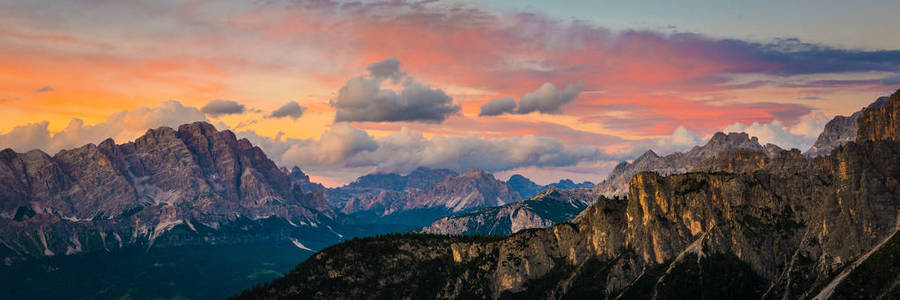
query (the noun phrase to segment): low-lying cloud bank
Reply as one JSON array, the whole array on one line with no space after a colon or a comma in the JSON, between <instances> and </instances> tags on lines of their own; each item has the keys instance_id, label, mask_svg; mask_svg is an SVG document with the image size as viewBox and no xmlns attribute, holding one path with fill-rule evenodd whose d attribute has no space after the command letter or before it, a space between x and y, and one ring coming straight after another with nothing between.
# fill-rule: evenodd
<instances>
[{"instance_id":1,"label":"low-lying cloud bank","mask_svg":"<svg viewBox=\"0 0 900 300\"><path fill-rule=\"evenodd\" d=\"M549 166L571 166L583 161L596 161L604 157L599 149L589 146L567 146L554 138L531 136L496 138L485 138L476 136L458 137L439 136L428 139L422 133L405 128L386 137L374 138L364 131L347 124L334 124L331 129L324 132L318 140L307 140L278 137L271 138L257 135L254 131L244 131L237 133L263 148L270 157L283 165L300 165L312 171L337 168L368 168L378 172L391 172L406 173L418 167L444 168L463 171L473 167L491 171L501 171L530 166L540 167Z\"/></svg>"},{"instance_id":2,"label":"low-lying cloud bank","mask_svg":"<svg viewBox=\"0 0 900 300\"><path fill-rule=\"evenodd\" d=\"M820 112L816 112L803 117L795 124L789 126L778 120L774 120L768 123L754 123L747 125L740 123L736 123L726 127L723 131L728 132L745 132L752 136L757 136L762 144L771 143L786 149L796 148L802 151L806 151L813 145L826 124L830 119Z\"/></svg>"}]
</instances>

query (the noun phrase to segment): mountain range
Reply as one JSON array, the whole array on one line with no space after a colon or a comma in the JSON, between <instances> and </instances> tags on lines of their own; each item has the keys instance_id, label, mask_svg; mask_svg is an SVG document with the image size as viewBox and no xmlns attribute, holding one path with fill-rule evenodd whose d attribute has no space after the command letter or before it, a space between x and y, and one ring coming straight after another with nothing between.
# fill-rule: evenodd
<instances>
[{"instance_id":1,"label":"mountain range","mask_svg":"<svg viewBox=\"0 0 900 300\"><path fill-rule=\"evenodd\" d=\"M0 152L0 258L0 279L7 283L0 291L0 298L86 298L153 297L224 297L247 286L275 278L317 250L351 237L393 232L396 228L347 224L344 216L330 206L321 191L308 193L292 181L297 179L282 171L257 147L227 131L218 131L209 123L191 123L175 129L164 127L150 130L132 142L117 144L111 139L60 152L52 156L38 150L20 153L7 149ZM197 274L201 271L220 270L210 274Z\"/></svg>"},{"instance_id":2,"label":"mountain range","mask_svg":"<svg viewBox=\"0 0 900 300\"><path fill-rule=\"evenodd\" d=\"M163 127L150 130L132 142L117 144L111 139L50 155L38 150L20 153L7 149L0 152L0 256L3 260L0 276L16 286L42 285L43 297L54 298L64 295L67 284L90 286L81 290L87 293L70 297L118 297L134 291L134 284L144 279L127 280L119 266L142 271L127 274L165 280L173 274L193 272L191 265L178 265L156 275L143 274L159 263L148 259L161 257L174 262L198 256L192 249L204 246L208 254L229 255L250 249L268 256L248 256L240 261L230 263L231 269L216 274L179 279L169 293L149 284L140 293L165 297L227 295L247 286L275 278L319 249L355 237L416 230L445 215L521 201L522 197L506 183L481 170L474 169L462 174L447 170L420 168L405 176L393 174L369 174L344 187L330 189L312 181L300 168L279 168L257 147L227 130L218 131L210 123L198 122L173 128ZM84 265L107 265L111 271L92 277L83 276ZM0 298L21 298L20 289L0 290ZM209 261L207 267L213 269L221 268L221 262ZM283 257L275 264L267 257ZM89 292L107 290L106 296ZM59 277L54 281L46 279L52 274Z\"/></svg>"},{"instance_id":3,"label":"mountain range","mask_svg":"<svg viewBox=\"0 0 900 300\"><path fill-rule=\"evenodd\" d=\"M896 236L900 221L900 90L881 106L867 108L858 116L856 139L835 147L829 154L808 158L798 150L778 151L737 147L706 156L699 151L673 158L689 160L697 170L671 175L640 171L627 181L627 198L600 197L571 223L561 223L545 229L522 230L507 237L471 237L418 234L391 235L354 240L333 246L310 257L285 277L238 295L240 299L305 297L310 298L572 298L667 299L701 298L708 299L894 299L900 297L900 259L900 237ZM732 141L727 136L714 137L715 142ZM655 155L645 155L648 161L660 161ZM600 189L609 193L619 189Z\"/></svg>"},{"instance_id":4,"label":"mountain range","mask_svg":"<svg viewBox=\"0 0 900 300\"><path fill-rule=\"evenodd\" d=\"M758 139L745 133L732 133L726 134L718 132L704 145L695 147L687 153L675 153L662 158L650 149L632 162L622 162L612 171L608 178L595 187L588 183L580 186L562 185L570 190L554 193L552 198L545 195L517 203L494 207L488 207L475 211L444 217L423 228L421 232L444 234L460 234L507 235L524 229L548 227L560 223L570 221L601 195L616 198L626 196L628 182L636 174L643 172L655 172L665 174L678 174L688 172L720 153L731 150L742 149L771 156L783 150L777 146L770 144L763 146L759 144ZM513 175L508 182L513 188L527 186L531 190L538 186L526 178L519 175Z\"/></svg>"},{"instance_id":5,"label":"mountain range","mask_svg":"<svg viewBox=\"0 0 900 300\"><path fill-rule=\"evenodd\" d=\"M562 190L554 186L550 186L538 194L526 200L505 205L484 208L460 214L456 214L439 219L422 229L421 232L442 234L461 235L508 235L525 229L550 227L554 224L571 221L580 213L597 199L596 193L589 189L570 189Z\"/></svg>"},{"instance_id":6,"label":"mountain range","mask_svg":"<svg viewBox=\"0 0 900 300\"><path fill-rule=\"evenodd\" d=\"M366 175L343 187L331 189L327 193L330 199L334 199L341 212L365 223L385 223L409 225L413 229L426 225L438 218L451 214L486 207L496 206L520 201L522 197L506 183L495 178L484 170L474 169L462 174L443 169L418 168L406 176L392 173Z\"/></svg>"},{"instance_id":7,"label":"mountain range","mask_svg":"<svg viewBox=\"0 0 900 300\"><path fill-rule=\"evenodd\" d=\"M321 267L342 275L341 261L330 254L357 255L345 245L370 246L398 255L392 247L403 244L405 264L443 268L438 274L457 281L443 285L438 295L429 290L420 295L448 297L499 297L529 295L542 298L578 295L585 280L605 280L602 294L622 297L638 291L638 282L659 291L669 278L659 268L698 272L717 267L747 280L753 296L809 296L845 284L825 285L832 277L853 278L856 268L871 265L867 257L882 258L895 242L885 239L886 211L894 206L896 174L890 165L876 167L872 160L895 161L897 93L847 117L839 116L828 123L814 146L803 154L760 143L745 133L717 133L703 146L661 157L651 150L630 162L621 162L602 183L576 183L567 179L543 187L518 173L505 182L482 170L473 169L461 174L451 170L419 168L406 175L379 173L365 175L342 187L328 188L312 181L299 167L279 168L257 147L227 130L221 131L204 122L152 129L132 142L117 144L111 139L50 155L38 150L20 153L7 149L0 152L0 252L7 270L0 270L0 278L18 284L36 284L55 269L61 282L90 285L89 290L105 290L128 283L108 279L90 280L77 265L105 263L143 270L160 263L138 257L184 260L196 257L195 247L206 247L205 253L229 256L248 251L281 258L276 264L256 255L231 263L232 271L202 277L209 288L183 283L175 290L224 296L238 290L222 289L224 275L239 279L230 285L232 289L272 280L319 249L326 249L281 280L246 295L285 296L280 286L303 292L305 281L294 278ZM336 244L356 237L414 231L474 237L397 234ZM340 291L320 291L323 295L369 292L365 284ZM762 244L768 245L790 260L763 256ZM832 232L853 233L857 230L866 236L846 242ZM389 271L394 266L371 256L366 262ZM189 263L172 268L159 278L187 272ZM683 257L695 255L697 263L685 264ZM798 279L798 269L816 274ZM389 278L402 286L413 279ZM431 247L452 249L450 256ZM321 264L320 257L331 257L331 264ZM22 298L12 289L5 296ZM222 263L210 262L209 268L219 268ZM803 243L828 244L816 248ZM86 294L82 297L106 297L98 294ZM128 265L137 260L147 265ZM511 236L485 238L479 235ZM759 237L774 234L783 238Z\"/></svg>"},{"instance_id":8,"label":"mountain range","mask_svg":"<svg viewBox=\"0 0 900 300\"><path fill-rule=\"evenodd\" d=\"M596 191L608 197L627 194L629 182L634 175L641 172L654 172L664 175L685 173L705 159L713 157L725 150L742 148L760 151L772 156L784 150L773 144L760 145L756 137L751 137L746 133L728 133L716 132L704 146L696 146L686 153L677 152L663 157L656 154L653 150L649 150L631 162L621 162L611 171L607 178L595 187Z\"/></svg>"},{"instance_id":9,"label":"mountain range","mask_svg":"<svg viewBox=\"0 0 900 300\"><path fill-rule=\"evenodd\" d=\"M106 252L133 246L146 248L198 244L219 244L273 241L294 241L308 249L321 248L339 241L346 235L355 235L354 225L374 223L413 223L413 227L394 227L391 231L416 229L448 214L517 202L523 198L507 184L482 170L474 169L462 174L444 169L419 168L406 175L390 174L368 174L343 187L327 188L313 181L298 167L280 169L258 148L227 130L219 131L206 122L181 125L177 130L166 127L148 130L146 134L129 143L117 144L111 139L58 153L52 157L39 150L17 153L9 149L0 151L0 237L0 253L7 265L22 258L99 251ZM559 183L575 186L570 180ZM379 233L362 231L362 235Z\"/></svg>"},{"instance_id":10,"label":"mountain range","mask_svg":"<svg viewBox=\"0 0 900 300\"><path fill-rule=\"evenodd\" d=\"M182 125L176 130L166 127L150 130L133 142L117 145L111 138L97 145L89 144L76 149L61 151L52 157L38 150L22 153L5 150L0 153L0 195L4 200L0 205L0 252L6 261L20 257L76 253L88 251L108 251L133 245L147 247L196 243L224 243L295 238L323 246L341 240L342 233L335 231L337 214L325 201L321 193L305 193L268 159L260 148L253 146L245 139L238 139L229 131L218 131L207 122ZM267 228L280 223L277 229Z\"/></svg>"},{"instance_id":11,"label":"mountain range","mask_svg":"<svg viewBox=\"0 0 900 300\"><path fill-rule=\"evenodd\" d=\"M514 174L506 181L515 191L519 193L522 198L530 198L536 195L540 192L548 188L553 187L560 189L588 189L596 187L594 183L587 181L580 183L576 183L569 179L563 179L557 182L546 185L539 185L523 175L518 174Z\"/></svg>"}]
</instances>

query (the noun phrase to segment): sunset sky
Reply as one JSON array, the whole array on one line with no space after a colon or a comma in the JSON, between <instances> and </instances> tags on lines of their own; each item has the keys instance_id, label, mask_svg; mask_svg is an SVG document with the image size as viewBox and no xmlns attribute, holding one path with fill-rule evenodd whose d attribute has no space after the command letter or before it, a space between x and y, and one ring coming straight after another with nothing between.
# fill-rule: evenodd
<instances>
[{"instance_id":1,"label":"sunset sky","mask_svg":"<svg viewBox=\"0 0 900 300\"><path fill-rule=\"evenodd\" d=\"M0 147L23 152L38 148L50 154L113 137L119 144L129 141L151 128L205 120L255 142L280 166L298 165L317 180L333 187L370 172L407 172L419 166L456 169L483 168L503 179L519 172L542 184L566 178L599 182L616 163L652 149L661 154L688 150L718 131L746 131L765 142L806 150L833 115L849 114L900 87L900 1L688 1L574 1L564 5L554 1L434 1L338 2L326 1L128 1L0 1Z\"/></svg>"}]
</instances>

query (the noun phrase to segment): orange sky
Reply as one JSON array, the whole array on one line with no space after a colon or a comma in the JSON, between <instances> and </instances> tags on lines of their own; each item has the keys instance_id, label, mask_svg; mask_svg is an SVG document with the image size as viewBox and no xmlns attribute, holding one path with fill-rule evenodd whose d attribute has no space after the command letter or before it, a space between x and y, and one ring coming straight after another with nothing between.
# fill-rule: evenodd
<instances>
[{"instance_id":1,"label":"orange sky","mask_svg":"<svg viewBox=\"0 0 900 300\"><path fill-rule=\"evenodd\" d=\"M103 124L122 111L132 111L115 122L132 122L119 131L103 131L127 140L141 133L141 125L168 124L142 115L135 109L160 107L171 99L187 108L200 108L215 99L232 100L248 108L240 113L219 116L199 115L218 126L269 137L315 141L333 127L337 107L333 104L351 77L369 78L368 65L390 58L398 60L404 76L449 96L460 109L439 122L417 120L350 122L377 140L406 128L423 134L426 139L449 136L491 139L530 135L554 138L567 147L590 146L603 153L591 162L614 161L653 147L665 147L679 126L697 137L705 137L730 125L778 122L785 132L792 132L798 140L778 139L804 146L810 135L795 126L820 115L848 114L899 87L900 54L899 50L857 50L786 39L759 42L709 37L699 33L607 29L600 24L559 20L547 15L499 12L456 3L410 4L406 3L352 4L301 1L293 4L111 3L91 7L70 3L51 6L38 3L3 4L0 20L0 133L9 135L3 146L26 152L28 139L12 140L14 128L46 121L50 135L66 130L73 118L83 120L84 126ZM517 101L546 83L559 87L580 83L580 93L556 112L479 117L480 106L495 98L512 97ZM553 165L554 174L598 181L606 170L584 173L585 160L566 171L562 165ZM298 119L266 117L290 100L306 109ZM315 177L338 184L353 176L311 172ZM362 168L330 165L310 169L345 168L362 171L393 170L377 164ZM402 91L403 83L385 81L380 89ZM493 170L502 171L536 167L525 163ZM292 163L279 156L277 163Z\"/></svg>"}]
</instances>

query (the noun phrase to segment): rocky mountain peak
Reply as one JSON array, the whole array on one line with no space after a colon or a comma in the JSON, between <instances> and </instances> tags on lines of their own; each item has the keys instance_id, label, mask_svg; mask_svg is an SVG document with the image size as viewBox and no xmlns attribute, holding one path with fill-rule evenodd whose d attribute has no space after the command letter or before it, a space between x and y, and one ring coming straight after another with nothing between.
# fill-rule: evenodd
<instances>
[{"instance_id":1,"label":"rocky mountain peak","mask_svg":"<svg viewBox=\"0 0 900 300\"><path fill-rule=\"evenodd\" d=\"M433 169L425 167L418 167L406 176L406 188L413 188L423 190L427 189L445 180L446 178L459 175L455 172L447 169Z\"/></svg>"},{"instance_id":2,"label":"rocky mountain peak","mask_svg":"<svg viewBox=\"0 0 900 300\"><path fill-rule=\"evenodd\" d=\"M779 147L771 144L764 146L760 145L758 139L743 132L734 132L730 133L716 132L704 146L696 146L686 153L675 152L662 158L650 149L630 163L622 162L615 167L606 180L595 186L595 190L606 196L624 195L628 190L628 183L634 175L640 172L655 172L665 175L683 173L688 171L696 166L705 159L711 158L724 151L732 149L746 149L766 152L770 157L783 150Z\"/></svg>"},{"instance_id":3,"label":"rocky mountain peak","mask_svg":"<svg viewBox=\"0 0 900 300\"><path fill-rule=\"evenodd\" d=\"M761 145L756 137L752 137L748 134L744 132L735 132L727 133L717 132L712 137L705 145L701 146L695 147L690 151L685 154L686 163L690 164L687 169L705 159L716 156L718 153L732 149L746 149L762 151L766 151L766 148Z\"/></svg>"},{"instance_id":4,"label":"rocky mountain peak","mask_svg":"<svg viewBox=\"0 0 900 300\"><path fill-rule=\"evenodd\" d=\"M568 189L589 188L594 188L595 184L591 182L587 181L580 183L576 183L570 179L563 179L557 182L549 184L547 187L555 187L561 189Z\"/></svg>"},{"instance_id":5,"label":"rocky mountain peak","mask_svg":"<svg viewBox=\"0 0 900 300\"><path fill-rule=\"evenodd\" d=\"M657 155L653 150L647 150L647 151L636 159L635 158L635 162L652 160L660 158L659 157L658 153Z\"/></svg>"},{"instance_id":6,"label":"rocky mountain peak","mask_svg":"<svg viewBox=\"0 0 900 300\"><path fill-rule=\"evenodd\" d=\"M528 178L522 175L518 174L513 174L506 182L523 198L530 198L540 192L544 187L534 182Z\"/></svg>"},{"instance_id":7,"label":"rocky mountain peak","mask_svg":"<svg viewBox=\"0 0 900 300\"><path fill-rule=\"evenodd\" d=\"M713 150L729 148L727 149L740 148L752 148L761 149L759 142L757 137L752 137L748 134L744 132L732 132L727 134L720 132L716 132L703 148L712 148Z\"/></svg>"},{"instance_id":8,"label":"rocky mountain peak","mask_svg":"<svg viewBox=\"0 0 900 300\"><path fill-rule=\"evenodd\" d=\"M771 157L776 155L785 150L779 146L771 143L767 143L764 147L764 149L767 155Z\"/></svg>"},{"instance_id":9,"label":"rocky mountain peak","mask_svg":"<svg viewBox=\"0 0 900 300\"><path fill-rule=\"evenodd\" d=\"M873 105L863 111L857 122L857 128L858 128L856 140L859 142L870 141L897 140L900 136L900 119L900 89L894 93L886 100L876 101L877 107Z\"/></svg>"},{"instance_id":10,"label":"rocky mountain peak","mask_svg":"<svg viewBox=\"0 0 900 300\"><path fill-rule=\"evenodd\" d=\"M7 148L0 151L0 158L10 158L16 156L17 154L15 151L10 148Z\"/></svg>"},{"instance_id":11,"label":"rocky mountain peak","mask_svg":"<svg viewBox=\"0 0 900 300\"><path fill-rule=\"evenodd\" d=\"M423 194L418 196L415 201L415 207L445 207L454 212L463 211L483 207L496 206L519 201L523 198L512 189L510 185L505 182L496 179L492 174L480 169L473 168L463 174L448 177L442 182L429 189Z\"/></svg>"},{"instance_id":12,"label":"rocky mountain peak","mask_svg":"<svg viewBox=\"0 0 900 300\"><path fill-rule=\"evenodd\" d=\"M293 166L295 167L292 167L288 173L288 174L292 179L297 180L309 181L309 176L302 171L298 166Z\"/></svg>"},{"instance_id":13,"label":"rocky mountain peak","mask_svg":"<svg viewBox=\"0 0 900 300\"><path fill-rule=\"evenodd\" d=\"M394 218L402 224L424 225L433 220L451 213L505 204L521 200L520 196L505 182L496 179L492 174L480 169L471 169L465 173L458 174L450 170L442 169L417 168L408 175L388 174L373 174L362 176L355 182L339 189L329 189L330 195L348 197L342 206L342 212L363 217L375 215L387 219ZM434 216L426 221L420 218L406 218L414 211L420 212L422 216Z\"/></svg>"},{"instance_id":14,"label":"rocky mountain peak","mask_svg":"<svg viewBox=\"0 0 900 300\"><path fill-rule=\"evenodd\" d=\"M304 173L303 173L301 169L297 166L293 166L290 170L290 174L297 174L301 177L309 177Z\"/></svg>"},{"instance_id":15,"label":"rocky mountain peak","mask_svg":"<svg viewBox=\"0 0 900 300\"><path fill-rule=\"evenodd\" d=\"M20 235L42 230L48 237L67 239L16 248L16 253L35 254L72 252L66 247L73 247L79 251L97 250L80 247L109 247L95 243L86 246L78 237L93 239L99 230L103 235L115 231L129 232L129 243L153 243L158 237L179 224L189 224L190 230L197 229L195 222L216 226L241 218L253 220L272 217L311 224L330 219L334 213L321 194L308 194L293 186L290 179L262 151L245 140L237 140L231 131L218 131L209 123L198 122L180 126L177 131L168 127L152 128L132 142L117 145L112 139L105 140L98 145L90 144L62 151L51 157L39 150L21 154L8 150L0 152L0 200L0 216L15 215L17 211L31 211L34 217L25 222L19 219L14 232L0 230L0 243ZM47 250L33 253L32 249Z\"/></svg>"},{"instance_id":16,"label":"rocky mountain peak","mask_svg":"<svg viewBox=\"0 0 900 300\"><path fill-rule=\"evenodd\" d=\"M555 192L559 192L561 189L556 186L550 185L548 185L544 190L539 193L538 192L538 196L545 196L551 194ZM570 180L569 180L570 182L572 181Z\"/></svg>"},{"instance_id":17,"label":"rocky mountain peak","mask_svg":"<svg viewBox=\"0 0 900 300\"><path fill-rule=\"evenodd\" d=\"M711 143L714 142L721 142L727 139L728 136L725 133L721 132L716 132L711 138L709 142Z\"/></svg>"},{"instance_id":18,"label":"rocky mountain peak","mask_svg":"<svg viewBox=\"0 0 900 300\"><path fill-rule=\"evenodd\" d=\"M361 176L354 181L347 185L347 187L354 188L368 188L387 189L397 191L401 191L406 188L407 181L407 177L394 173L374 173Z\"/></svg>"},{"instance_id":19,"label":"rocky mountain peak","mask_svg":"<svg viewBox=\"0 0 900 300\"><path fill-rule=\"evenodd\" d=\"M192 123L184 124L179 126L177 130L178 133L183 136L197 137L202 136L210 136L220 133L212 124L205 122L194 122ZM229 129L224 131L230 133ZM235 136L232 133L231 136Z\"/></svg>"},{"instance_id":20,"label":"rocky mountain peak","mask_svg":"<svg viewBox=\"0 0 900 300\"><path fill-rule=\"evenodd\" d=\"M804 153L807 157L814 157L828 154L835 148L845 143L856 140L858 131L857 122L860 117L866 110L879 108L889 101L890 97L879 97L876 101L849 116L844 116L840 115L836 116L826 124L822 132L818 137L813 146Z\"/></svg>"},{"instance_id":21,"label":"rocky mountain peak","mask_svg":"<svg viewBox=\"0 0 900 300\"><path fill-rule=\"evenodd\" d=\"M298 166L293 166L290 170L283 168L281 173L285 173L293 184L300 187L303 192L311 192L322 191L326 189L323 185L311 181L309 176L302 171Z\"/></svg>"},{"instance_id":22,"label":"rocky mountain peak","mask_svg":"<svg viewBox=\"0 0 900 300\"><path fill-rule=\"evenodd\" d=\"M512 184L512 183L531 184L538 185L528 178L520 174L513 174L508 180L508 182Z\"/></svg>"},{"instance_id":23,"label":"rocky mountain peak","mask_svg":"<svg viewBox=\"0 0 900 300\"><path fill-rule=\"evenodd\" d=\"M867 106L866 109L879 108L890 101L891 97L889 96L884 96L877 98L874 102Z\"/></svg>"},{"instance_id":24,"label":"rocky mountain peak","mask_svg":"<svg viewBox=\"0 0 900 300\"><path fill-rule=\"evenodd\" d=\"M439 219L422 229L423 232L459 235L508 235L525 229L538 228L546 228L558 223L571 221L598 197L591 190L583 189L562 189L549 185L546 189L526 200L500 206L484 208L460 214L456 214Z\"/></svg>"},{"instance_id":25,"label":"rocky mountain peak","mask_svg":"<svg viewBox=\"0 0 900 300\"><path fill-rule=\"evenodd\" d=\"M472 168L465 172L465 173L461 174L461 176L468 177L486 177L491 176L489 177L493 178L493 175L481 169L476 168Z\"/></svg>"},{"instance_id":26,"label":"rocky mountain peak","mask_svg":"<svg viewBox=\"0 0 900 300\"><path fill-rule=\"evenodd\" d=\"M110 150L116 146L116 145L115 141L111 138L107 138L98 145L98 149L99 148L107 150Z\"/></svg>"}]
</instances>

